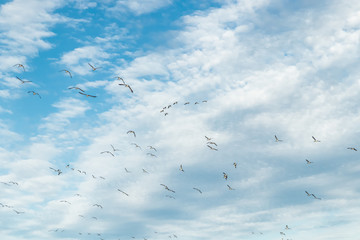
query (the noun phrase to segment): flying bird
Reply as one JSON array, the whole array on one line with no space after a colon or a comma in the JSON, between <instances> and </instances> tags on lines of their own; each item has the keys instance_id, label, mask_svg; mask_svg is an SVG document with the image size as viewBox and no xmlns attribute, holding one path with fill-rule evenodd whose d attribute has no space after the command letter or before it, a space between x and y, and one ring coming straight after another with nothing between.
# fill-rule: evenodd
<instances>
[{"instance_id":1,"label":"flying bird","mask_svg":"<svg viewBox=\"0 0 360 240\"><path fill-rule=\"evenodd\" d=\"M182 165L181 164L179 170L183 172L184 172Z\"/></svg>"},{"instance_id":2,"label":"flying bird","mask_svg":"<svg viewBox=\"0 0 360 240\"><path fill-rule=\"evenodd\" d=\"M312 162L307 159L305 159L307 164L309 164L314 163Z\"/></svg>"},{"instance_id":3,"label":"flying bird","mask_svg":"<svg viewBox=\"0 0 360 240\"><path fill-rule=\"evenodd\" d=\"M208 101L206 100L201 101L204 103L205 103Z\"/></svg>"},{"instance_id":4,"label":"flying bird","mask_svg":"<svg viewBox=\"0 0 360 240\"><path fill-rule=\"evenodd\" d=\"M131 143L131 145L135 145L136 147L141 149L141 148L138 144L134 143Z\"/></svg>"},{"instance_id":5,"label":"flying bird","mask_svg":"<svg viewBox=\"0 0 360 240\"><path fill-rule=\"evenodd\" d=\"M163 186L164 186L165 189L171 192L175 193L175 191L168 188L169 187L163 184L159 184Z\"/></svg>"},{"instance_id":6,"label":"flying bird","mask_svg":"<svg viewBox=\"0 0 360 240\"><path fill-rule=\"evenodd\" d=\"M121 151L119 149L115 149L115 148L112 144L111 146L114 152L117 151Z\"/></svg>"},{"instance_id":7,"label":"flying bird","mask_svg":"<svg viewBox=\"0 0 360 240\"><path fill-rule=\"evenodd\" d=\"M149 173L144 169L142 169L144 173Z\"/></svg>"},{"instance_id":8,"label":"flying bird","mask_svg":"<svg viewBox=\"0 0 360 240\"><path fill-rule=\"evenodd\" d=\"M102 67L95 67L89 63L88 64L92 69L94 71Z\"/></svg>"},{"instance_id":9,"label":"flying bird","mask_svg":"<svg viewBox=\"0 0 360 240\"><path fill-rule=\"evenodd\" d=\"M13 181L8 182L14 185L18 185L18 183Z\"/></svg>"},{"instance_id":10,"label":"flying bird","mask_svg":"<svg viewBox=\"0 0 360 240\"><path fill-rule=\"evenodd\" d=\"M237 169L237 163L235 161L233 164L235 169L236 167Z\"/></svg>"},{"instance_id":11,"label":"flying bird","mask_svg":"<svg viewBox=\"0 0 360 240\"><path fill-rule=\"evenodd\" d=\"M317 197L313 194L310 195L312 196L316 199L320 200L322 199Z\"/></svg>"},{"instance_id":12,"label":"flying bird","mask_svg":"<svg viewBox=\"0 0 360 240\"><path fill-rule=\"evenodd\" d=\"M70 205L72 204L66 200L61 200L60 202L68 203Z\"/></svg>"},{"instance_id":13,"label":"flying bird","mask_svg":"<svg viewBox=\"0 0 360 240\"><path fill-rule=\"evenodd\" d=\"M158 157L154 154L152 153L147 153L147 155L154 157Z\"/></svg>"},{"instance_id":14,"label":"flying bird","mask_svg":"<svg viewBox=\"0 0 360 240\"><path fill-rule=\"evenodd\" d=\"M120 80L121 81L125 84L125 81L122 79L124 78L122 78L118 76L114 78L116 78L116 80Z\"/></svg>"},{"instance_id":15,"label":"flying bird","mask_svg":"<svg viewBox=\"0 0 360 240\"><path fill-rule=\"evenodd\" d=\"M116 189L127 196L129 196L127 193L119 189Z\"/></svg>"},{"instance_id":16,"label":"flying bird","mask_svg":"<svg viewBox=\"0 0 360 240\"><path fill-rule=\"evenodd\" d=\"M78 90L82 92L83 92L85 91L78 87L70 87L67 89L74 89Z\"/></svg>"},{"instance_id":17,"label":"flying bird","mask_svg":"<svg viewBox=\"0 0 360 240\"><path fill-rule=\"evenodd\" d=\"M190 104L190 102L186 102L186 103L183 104L186 105Z\"/></svg>"},{"instance_id":18,"label":"flying bird","mask_svg":"<svg viewBox=\"0 0 360 240\"><path fill-rule=\"evenodd\" d=\"M126 132L128 133L127 134L131 133L135 136L133 137L136 137L136 133L132 130L130 130Z\"/></svg>"},{"instance_id":19,"label":"flying bird","mask_svg":"<svg viewBox=\"0 0 360 240\"><path fill-rule=\"evenodd\" d=\"M91 97L96 98L97 96L87 94L80 92L78 92L78 93L87 97Z\"/></svg>"},{"instance_id":20,"label":"flying bird","mask_svg":"<svg viewBox=\"0 0 360 240\"><path fill-rule=\"evenodd\" d=\"M213 146L207 145L211 150L219 151L218 150L218 149L211 147Z\"/></svg>"},{"instance_id":21,"label":"flying bird","mask_svg":"<svg viewBox=\"0 0 360 240\"><path fill-rule=\"evenodd\" d=\"M118 85L123 86L129 88L129 89L131 92L132 94L133 92L133 91L131 87L130 86L130 85L123 83L122 84L118 84Z\"/></svg>"},{"instance_id":22,"label":"flying bird","mask_svg":"<svg viewBox=\"0 0 360 240\"><path fill-rule=\"evenodd\" d=\"M32 82L33 81L23 80L20 78L16 76L16 77L20 82L21 80L21 84Z\"/></svg>"},{"instance_id":23,"label":"flying bird","mask_svg":"<svg viewBox=\"0 0 360 240\"><path fill-rule=\"evenodd\" d=\"M306 196L311 196L311 194L306 191L304 192L308 195Z\"/></svg>"},{"instance_id":24,"label":"flying bird","mask_svg":"<svg viewBox=\"0 0 360 240\"><path fill-rule=\"evenodd\" d=\"M202 191L199 189L194 187L192 188L202 194Z\"/></svg>"},{"instance_id":25,"label":"flying bird","mask_svg":"<svg viewBox=\"0 0 360 240\"><path fill-rule=\"evenodd\" d=\"M109 151L104 151L99 154L107 153L110 154L114 157L115 157L114 154Z\"/></svg>"},{"instance_id":26,"label":"flying bird","mask_svg":"<svg viewBox=\"0 0 360 240\"><path fill-rule=\"evenodd\" d=\"M353 147L350 147L346 148L352 150L357 151L357 149Z\"/></svg>"},{"instance_id":27,"label":"flying bird","mask_svg":"<svg viewBox=\"0 0 360 240\"><path fill-rule=\"evenodd\" d=\"M23 64L16 64L12 67L16 67L15 66L19 68L23 68L24 73L25 72L25 68Z\"/></svg>"},{"instance_id":28,"label":"flying bird","mask_svg":"<svg viewBox=\"0 0 360 240\"><path fill-rule=\"evenodd\" d=\"M94 204L93 206L100 207L102 209L103 208L102 205L98 204Z\"/></svg>"},{"instance_id":29,"label":"flying bird","mask_svg":"<svg viewBox=\"0 0 360 240\"><path fill-rule=\"evenodd\" d=\"M289 226L287 225L285 226L285 230L290 230L292 228L287 227Z\"/></svg>"},{"instance_id":30,"label":"flying bird","mask_svg":"<svg viewBox=\"0 0 360 240\"><path fill-rule=\"evenodd\" d=\"M223 176L226 181L228 179L228 175L224 172L223 171Z\"/></svg>"},{"instance_id":31,"label":"flying bird","mask_svg":"<svg viewBox=\"0 0 360 240\"><path fill-rule=\"evenodd\" d=\"M155 148L152 146L148 146L149 148L154 150L157 151L156 148Z\"/></svg>"},{"instance_id":32,"label":"flying bird","mask_svg":"<svg viewBox=\"0 0 360 240\"><path fill-rule=\"evenodd\" d=\"M281 142L283 140L278 139L278 138L275 134L275 141L277 142Z\"/></svg>"},{"instance_id":33,"label":"flying bird","mask_svg":"<svg viewBox=\"0 0 360 240\"><path fill-rule=\"evenodd\" d=\"M16 212L16 214L22 214L26 212L21 212L13 209L14 212Z\"/></svg>"},{"instance_id":34,"label":"flying bird","mask_svg":"<svg viewBox=\"0 0 360 240\"><path fill-rule=\"evenodd\" d=\"M229 185L226 186L230 189L228 190L236 190L234 189Z\"/></svg>"},{"instance_id":35,"label":"flying bird","mask_svg":"<svg viewBox=\"0 0 360 240\"><path fill-rule=\"evenodd\" d=\"M125 168L125 171L128 173L132 173L126 169L128 168Z\"/></svg>"},{"instance_id":36,"label":"flying bird","mask_svg":"<svg viewBox=\"0 0 360 240\"><path fill-rule=\"evenodd\" d=\"M68 74L70 77L71 79L72 77L72 76L71 72L65 69L64 69L59 72L64 72Z\"/></svg>"},{"instance_id":37,"label":"flying bird","mask_svg":"<svg viewBox=\"0 0 360 240\"><path fill-rule=\"evenodd\" d=\"M28 91L28 93L32 93L34 95L38 95L41 100L41 97L39 93L32 91Z\"/></svg>"},{"instance_id":38,"label":"flying bird","mask_svg":"<svg viewBox=\"0 0 360 240\"><path fill-rule=\"evenodd\" d=\"M313 135L312 137L315 143L316 142L320 142L320 140L317 140Z\"/></svg>"},{"instance_id":39,"label":"flying bird","mask_svg":"<svg viewBox=\"0 0 360 240\"><path fill-rule=\"evenodd\" d=\"M205 136L205 137L207 140L208 141L212 140L212 138Z\"/></svg>"},{"instance_id":40,"label":"flying bird","mask_svg":"<svg viewBox=\"0 0 360 240\"><path fill-rule=\"evenodd\" d=\"M208 144L212 144L216 146L219 146L214 142L210 141L206 143Z\"/></svg>"}]
</instances>

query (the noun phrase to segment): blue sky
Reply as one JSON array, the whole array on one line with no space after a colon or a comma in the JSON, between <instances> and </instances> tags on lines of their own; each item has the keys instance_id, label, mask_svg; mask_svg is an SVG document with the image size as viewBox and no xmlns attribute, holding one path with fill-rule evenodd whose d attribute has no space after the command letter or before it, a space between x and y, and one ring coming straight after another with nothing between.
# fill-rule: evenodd
<instances>
[{"instance_id":1,"label":"blue sky","mask_svg":"<svg viewBox=\"0 0 360 240\"><path fill-rule=\"evenodd\" d=\"M211 239L243 240L271 239L356 239L360 232L359 152L347 148L360 148L359 105L360 95L359 66L360 2L352 0L342 4L338 1L233 0L218 1L128 0L86 1L82 0L16 0L1 2L0 9L0 188L1 240L75 239ZM97 98L87 97L71 87L78 87ZM133 90L121 85L120 76ZM30 82L22 84L16 77ZM21 68L15 64L24 64L25 71ZM90 64L100 69L92 71ZM71 72L72 78L66 73L64 69ZM308 196L305 191L318 197ZM275 135L282 141L276 142Z\"/></svg>"}]
</instances>

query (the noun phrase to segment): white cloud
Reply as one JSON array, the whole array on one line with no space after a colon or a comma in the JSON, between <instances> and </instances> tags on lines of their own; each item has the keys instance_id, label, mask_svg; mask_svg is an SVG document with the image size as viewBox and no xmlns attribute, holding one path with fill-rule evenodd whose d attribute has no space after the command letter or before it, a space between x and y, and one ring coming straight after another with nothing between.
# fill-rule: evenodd
<instances>
[{"instance_id":1,"label":"white cloud","mask_svg":"<svg viewBox=\"0 0 360 240\"><path fill-rule=\"evenodd\" d=\"M170 5L172 2L171 0L141 0L143 1L135 0L117 0L116 5L110 10L117 11L124 11L125 9L132 12L137 15L139 15L149 13L157 10L166 6Z\"/></svg>"}]
</instances>

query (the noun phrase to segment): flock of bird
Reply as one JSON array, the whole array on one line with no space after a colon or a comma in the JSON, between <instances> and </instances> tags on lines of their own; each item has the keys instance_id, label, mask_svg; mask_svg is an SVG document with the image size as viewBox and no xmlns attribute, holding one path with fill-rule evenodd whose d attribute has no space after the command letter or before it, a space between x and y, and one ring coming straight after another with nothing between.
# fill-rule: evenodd
<instances>
[{"instance_id":1,"label":"flock of bird","mask_svg":"<svg viewBox=\"0 0 360 240\"><path fill-rule=\"evenodd\" d=\"M78 174L91 177L93 179L97 179L102 181L106 181L105 177L83 170L76 169L68 163L64 169L69 169ZM212 137L204 136L205 140L205 144L208 149L215 152L219 151L219 147ZM165 198L176 199L175 195L176 191L173 187L169 186L164 183L159 184L169 194L165 194ZM98 153L100 154L115 157L117 152L122 151L110 144L111 149L107 149ZM158 149L151 145L147 145L146 149L150 150L145 155L157 158ZM222 176L226 184L227 189L231 192L237 190L228 184L230 176L226 172L222 172ZM73 89L78 90L78 93L87 97L97 98L97 96L88 94L82 89L76 86L68 87L69 91ZM134 92L131 86L120 77L116 77L116 80L121 81L118 85L127 88L132 94ZM162 108L160 112L166 116L171 108L178 104L177 101ZM14 207L0 202L0 207L12 209L17 215L26 213L25 211L15 210ZM58 176L64 174L65 170L58 169L51 166L48 168ZM127 197L131 195L125 190L117 187L113 189ZM313 193L309 193L306 189L305 191L306 196L310 197L317 200L321 200L323 199L318 197ZM99 220L99 216L93 216L85 217L85 214L79 214L78 216L83 219L87 218L95 220ZM105 207L104 204L98 203L93 203L91 206L101 210ZM135 139L137 138L136 132L133 130L129 130L125 133ZM20 185L14 181L9 181L7 182L0 182L1 183L7 186ZM200 194L204 194L204 190L193 185L192 189ZM64 69L59 72L63 72L73 79L72 73L68 69ZM284 229L280 233L281 236L286 236L285 232L291 229L287 224ZM23 84L31 83L33 81L24 80L17 76L15 77ZM57 228L57 229L48 231L56 233L61 232L66 232L66 229ZM26 71L23 64L16 64L13 67L21 68L24 73ZM68 205L72 205L72 202L64 199L58 202ZM140 145L132 141L129 145L132 145L141 150L143 149ZM39 93L32 91L28 91L29 94L42 98ZM93 72L102 67L95 67L89 63L88 64ZM98 236L103 240L101 233L87 233L87 235L94 235ZM275 142L278 143L285 142L275 135ZM180 172L185 172L183 164L180 164L179 169ZM167 236L170 238L178 238L178 234L172 234ZM199 102L194 102L194 106L201 103L207 103L207 99ZM320 143L321 141L312 136L313 142L316 143ZM141 170L143 174L149 174L149 171L143 168ZM313 164L313 162L305 158L306 164ZM129 174L133 172L124 167L125 172ZM237 169L237 162L232 163L234 169ZM353 147L348 147L349 150L357 151L357 149ZM186 102L182 105L189 105L191 102ZM83 235L83 233L79 231L78 235ZM76 196L81 197L77 192ZM142 238L146 240L147 236ZM264 233L260 232L261 236ZM256 234L253 231L252 234ZM132 236L131 238L136 238Z\"/></svg>"}]
</instances>

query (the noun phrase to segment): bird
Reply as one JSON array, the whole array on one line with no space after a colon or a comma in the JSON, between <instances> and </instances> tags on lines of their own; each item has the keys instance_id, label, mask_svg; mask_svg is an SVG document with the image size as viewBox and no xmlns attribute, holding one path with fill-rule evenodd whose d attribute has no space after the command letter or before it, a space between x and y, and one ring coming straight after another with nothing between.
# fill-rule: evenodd
<instances>
[{"instance_id":1,"label":"bird","mask_svg":"<svg viewBox=\"0 0 360 240\"><path fill-rule=\"evenodd\" d=\"M179 170L183 172L184 172L182 165L181 164Z\"/></svg>"},{"instance_id":2,"label":"bird","mask_svg":"<svg viewBox=\"0 0 360 240\"><path fill-rule=\"evenodd\" d=\"M149 173L144 169L142 169L144 173Z\"/></svg>"},{"instance_id":3,"label":"bird","mask_svg":"<svg viewBox=\"0 0 360 240\"><path fill-rule=\"evenodd\" d=\"M177 102L176 100L173 104L174 105L179 103Z\"/></svg>"},{"instance_id":4,"label":"bird","mask_svg":"<svg viewBox=\"0 0 360 240\"><path fill-rule=\"evenodd\" d=\"M130 195L125 192L119 189L116 189L119 191L123 193L124 195L128 196Z\"/></svg>"},{"instance_id":5,"label":"bird","mask_svg":"<svg viewBox=\"0 0 360 240\"><path fill-rule=\"evenodd\" d=\"M105 178L101 176L98 177L102 179L105 180Z\"/></svg>"},{"instance_id":6,"label":"bird","mask_svg":"<svg viewBox=\"0 0 360 240\"><path fill-rule=\"evenodd\" d=\"M234 189L229 185L226 186L230 189L228 190L236 190Z\"/></svg>"},{"instance_id":7,"label":"bird","mask_svg":"<svg viewBox=\"0 0 360 240\"><path fill-rule=\"evenodd\" d=\"M78 93L87 97L91 97L95 98L98 96L86 94L81 92L78 92Z\"/></svg>"},{"instance_id":8,"label":"bird","mask_svg":"<svg viewBox=\"0 0 360 240\"><path fill-rule=\"evenodd\" d=\"M131 87L130 86L130 85L123 83L122 84L118 84L118 85L123 86L129 88L129 89L131 92L132 94L133 92L133 91Z\"/></svg>"},{"instance_id":9,"label":"bird","mask_svg":"<svg viewBox=\"0 0 360 240\"><path fill-rule=\"evenodd\" d=\"M307 164L309 164L314 163L312 162L307 159L305 159Z\"/></svg>"},{"instance_id":10,"label":"bird","mask_svg":"<svg viewBox=\"0 0 360 240\"><path fill-rule=\"evenodd\" d=\"M197 102L193 103L196 104L200 104Z\"/></svg>"},{"instance_id":11,"label":"bird","mask_svg":"<svg viewBox=\"0 0 360 240\"><path fill-rule=\"evenodd\" d=\"M33 91L29 91L26 93L32 93L34 95L38 95L41 100L41 97L39 93Z\"/></svg>"},{"instance_id":12,"label":"bird","mask_svg":"<svg viewBox=\"0 0 360 240\"><path fill-rule=\"evenodd\" d=\"M70 205L72 204L66 200L61 200L60 202L68 203Z\"/></svg>"},{"instance_id":13,"label":"bird","mask_svg":"<svg viewBox=\"0 0 360 240\"><path fill-rule=\"evenodd\" d=\"M357 149L353 147L350 147L346 148L352 150L357 151Z\"/></svg>"},{"instance_id":14,"label":"bird","mask_svg":"<svg viewBox=\"0 0 360 240\"><path fill-rule=\"evenodd\" d=\"M82 92L83 92L85 91L80 88L75 86L76 87L70 87L67 89L74 89L78 90Z\"/></svg>"},{"instance_id":15,"label":"bird","mask_svg":"<svg viewBox=\"0 0 360 240\"><path fill-rule=\"evenodd\" d=\"M131 143L131 145L135 145L136 147L141 149L141 148L138 144L134 143Z\"/></svg>"},{"instance_id":16,"label":"bird","mask_svg":"<svg viewBox=\"0 0 360 240\"><path fill-rule=\"evenodd\" d=\"M202 194L202 191L199 189L194 187L192 188Z\"/></svg>"},{"instance_id":17,"label":"bird","mask_svg":"<svg viewBox=\"0 0 360 240\"><path fill-rule=\"evenodd\" d=\"M186 103L183 104L186 105L190 104L190 102L186 102Z\"/></svg>"},{"instance_id":18,"label":"bird","mask_svg":"<svg viewBox=\"0 0 360 240\"><path fill-rule=\"evenodd\" d=\"M155 148L152 146L148 146L149 148L154 150L157 151L156 148Z\"/></svg>"},{"instance_id":19,"label":"bird","mask_svg":"<svg viewBox=\"0 0 360 240\"><path fill-rule=\"evenodd\" d=\"M93 175L91 176L95 179L97 178Z\"/></svg>"},{"instance_id":20,"label":"bird","mask_svg":"<svg viewBox=\"0 0 360 240\"><path fill-rule=\"evenodd\" d=\"M64 72L68 74L69 74L70 78L72 78L72 76L71 72L65 69L64 69L59 72Z\"/></svg>"},{"instance_id":21,"label":"bird","mask_svg":"<svg viewBox=\"0 0 360 240\"><path fill-rule=\"evenodd\" d=\"M118 76L114 78L116 78L116 80L120 80L121 81L125 84L125 81L122 79L124 78L122 78Z\"/></svg>"},{"instance_id":22,"label":"bird","mask_svg":"<svg viewBox=\"0 0 360 240\"><path fill-rule=\"evenodd\" d=\"M167 111L165 114L164 112L164 116L167 116L168 115Z\"/></svg>"},{"instance_id":23,"label":"bird","mask_svg":"<svg viewBox=\"0 0 360 240\"><path fill-rule=\"evenodd\" d=\"M204 100L201 102L206 103L207 103L207 100Z\"/></svg>"},{"instance_id":24,"label":"bird","mask_svg":"<svg viewBox=\"0 0 360 240\"><path fill-rule=\"evenodd\" d=\"M98 204L93 204L93 206L100 207L102 209L103 208L102 205Z\"/></svg>"},{"instance_id":25,"label":"bird","mask_svg":"<svg viewBox=\"0 0 360 240\"><path fill-rule=\"evenodd\" d=\"M136 133L132 130L127 131L127 134L132 133L134 137L136 137Z\"/></svg>"},{"instance_id":26,"label":"bird","mask_svg":"<svg viewBox=\"0 0 360 240\"><path fill-rule=\"evenodd\" d=\"M16 77L20 82L21 80L21 84L32 82L33 81L23 80L20 78L16 76Z\"/></svg>"},{"instance_id":27,"label":"bird","mask_svg":"<svg viewBox=\"0 0 360 240\"><path fill-rule=\"evenodd\" d=\"M287 225L285 226L285 230L290 230L292 228L287 227L289 226Z\"/></svg>"},{"instance_id":28,"label":"bird","mask_svg":"<svg viewBox=\"0 0 360 240\"><path fill-rule=\"evenodd\" d=\"M147 153L147 155L154 157L158 157L154 154L152 153Z\"/></svg>"},{"instance_id":29,"label":"bird","mask_svg":"<svg viewBox=\"0 0 360 240\"><path fill-rule=\"evenodd\" d=\"M132 173L126 169L128 168L125 168L125 171L128 173Z\"/></svg>"},{"instance_id":30,"label":"bird","mask_svg":"<svg viewBox=\"0 0 360 240\"><path fill-rule=\"evenodd\" d=\"M97 220L97 217L91 217L96 220Z\"/></svg>"},{"instance_id":31,"label":"bird","mask_svg":"<svg viewBox=\"0 0 360 240\"><path fill-rule=\"evenodd\" d=\"M89 63L88 64L92 69L94 71L102 67L95 67Z\"/></svg>"},{"instance_id":32,"label":"bird","mask_svg":"<svg viewBox=\"0 0 360 240\"><path fill-rule=\"evenodd\" d=\"M313 135L312 137L315 143L316 142L320 142L320 140L317 140Z\"/></svg>"},{"instance_id":33,"label":"bird","mask_svg":"<svg viewBox=\"0 0 360 240\"><path fill-rule=\"evenodd\" d=\"M112 144L111 146L114 152L117 151L121 151L119 149L115 149L115 148Z\"/></svg>"},{"instance_id":34,"label":"bird","mask_svg":"<svg viewBox=\"0 0 360 240\"><path fill-rule=\"evenodd\" d=\"M16 64L12 66L15 67L15 66L19 68L23 68L24 73L25 72L25 68L23 64Z\"/></svg>"},{"instance_id":35,"label":"bird","mask_svg":"<svg viewBox=\"0 0 360 240\"><path fill-rule=\"evenodd\" d=\"M22 214L26 212L21 212L13 209L14 212L16 212L16 214Z\"/></svg>"},{"instance_id":36,"label":"bird","mask_svg":"<svg viewBox=\"0 0 360 240\"><path fill-rule=\"evenodd\" d=\"M223 171L223 176L226 181L228 179L228 175L224 172Z\"/></svg>"},{"instance_id":37,"label":"bird","mask_svg":"<svg viewBox=\"0 0 360 240\"><path fill-rule=\"evenodd\" d=\"M283 140L278 139L278 138L275 134L275 141L277 142L281 142Z\"/></svg>"},{"instance_id":38,"label":"bird","mask_svg":"<svg viewBox=\"0 0 360 240\"><path fill-rule=\"evenodd\" d=\"M237 167L237 163L235 161L233 164L236 169Z\"/></svg>"},{"instance_id":39,"label":"bird","mask_svg":"<svg viewBox=\"0 0 360 240\"><path fill-rule=\"evenodd\" d=\"M164 186L165 189L171 192L175 193L175 191L168 188L169 187L163 184L159 184L163 186Z\"/></svg>"},{"instance_id":40,"label":"bird","mask_svg":"<svg viewBox=\"0 0 360 240\"><path fill-rule=\"evenodd\" d=\"M212 138L205 136L205 137L207 140L208 141L212 140Z\"/></svg>"},{"instance_id":41,"label":"bird","mask_svg":"<svg viewBox=\"0 0 360 240\"><path fill-rule=\"evenodd\" d=\"M18 185L18 183L13 181L8 182L14 185Z\"/></svg>"},{"instance_id":42,"label":"bird","mask_svg":"<svg viewBox=\"0 0 360 240\"><path fill-rule=\"evenodd\" d=\"M306 191L304 192L308 195L306 196L311 196L311 194Z\"/></svg>"},{"instance_id":43,"label":"bird","mask_svg":"<svg viewBox=\"0 0 360 240\"><path fill-rule=\"evenodd\" d=\"M211 147L213 146L207 145L211 150L219 151L218 150L218 149Z\"/></svg>"},{"instance_id":44,"label":"bird","mask_svg":"<svg viewBox=\"0 0 360 240\"><path fill-rule=\"evenodd\" d=\"M282 235L287 235L285 233L281 232L279 233Z\"/></svg>"},{"instance_id":45,"label":"bird","mask_svg":"<svg viewBox=\"0 0 360 240\"><path fill-rule=\"evenodd\" d=\"M322 199L317 197L313 194L310 195L312 196L316 199L320 200Z\"/></svg>"},{"instance_id":46,"label":"bird","mask_svg":"<svg viewBox=\"0 0 360 240\"><path fill-rule=\"evenodd\" d=\"M51 167L48 167L59 174L57 175L60 175L62 173L60 169L55 169Z\"/></svg>"},{"instance_id":47,"label":"bird","mask_svg":"<svg viewBox=\"0 0 360 240\"><path fill-rule=\"evenodd\" d=\"M109 151L104 151L99 154L107 153L110 154L114 157L115 157L114 154Z\"/></svg>"},{"instance_id":48,"label":"bird","mask_svg":"<svg viewBox=\"0 0 360 240\"><path fill-rule=\"evenodd\" d=\"M208 144L212 144L216 146L219 146L214 142L210 141L206 143Z\"/></svg>"}]
</instances>

